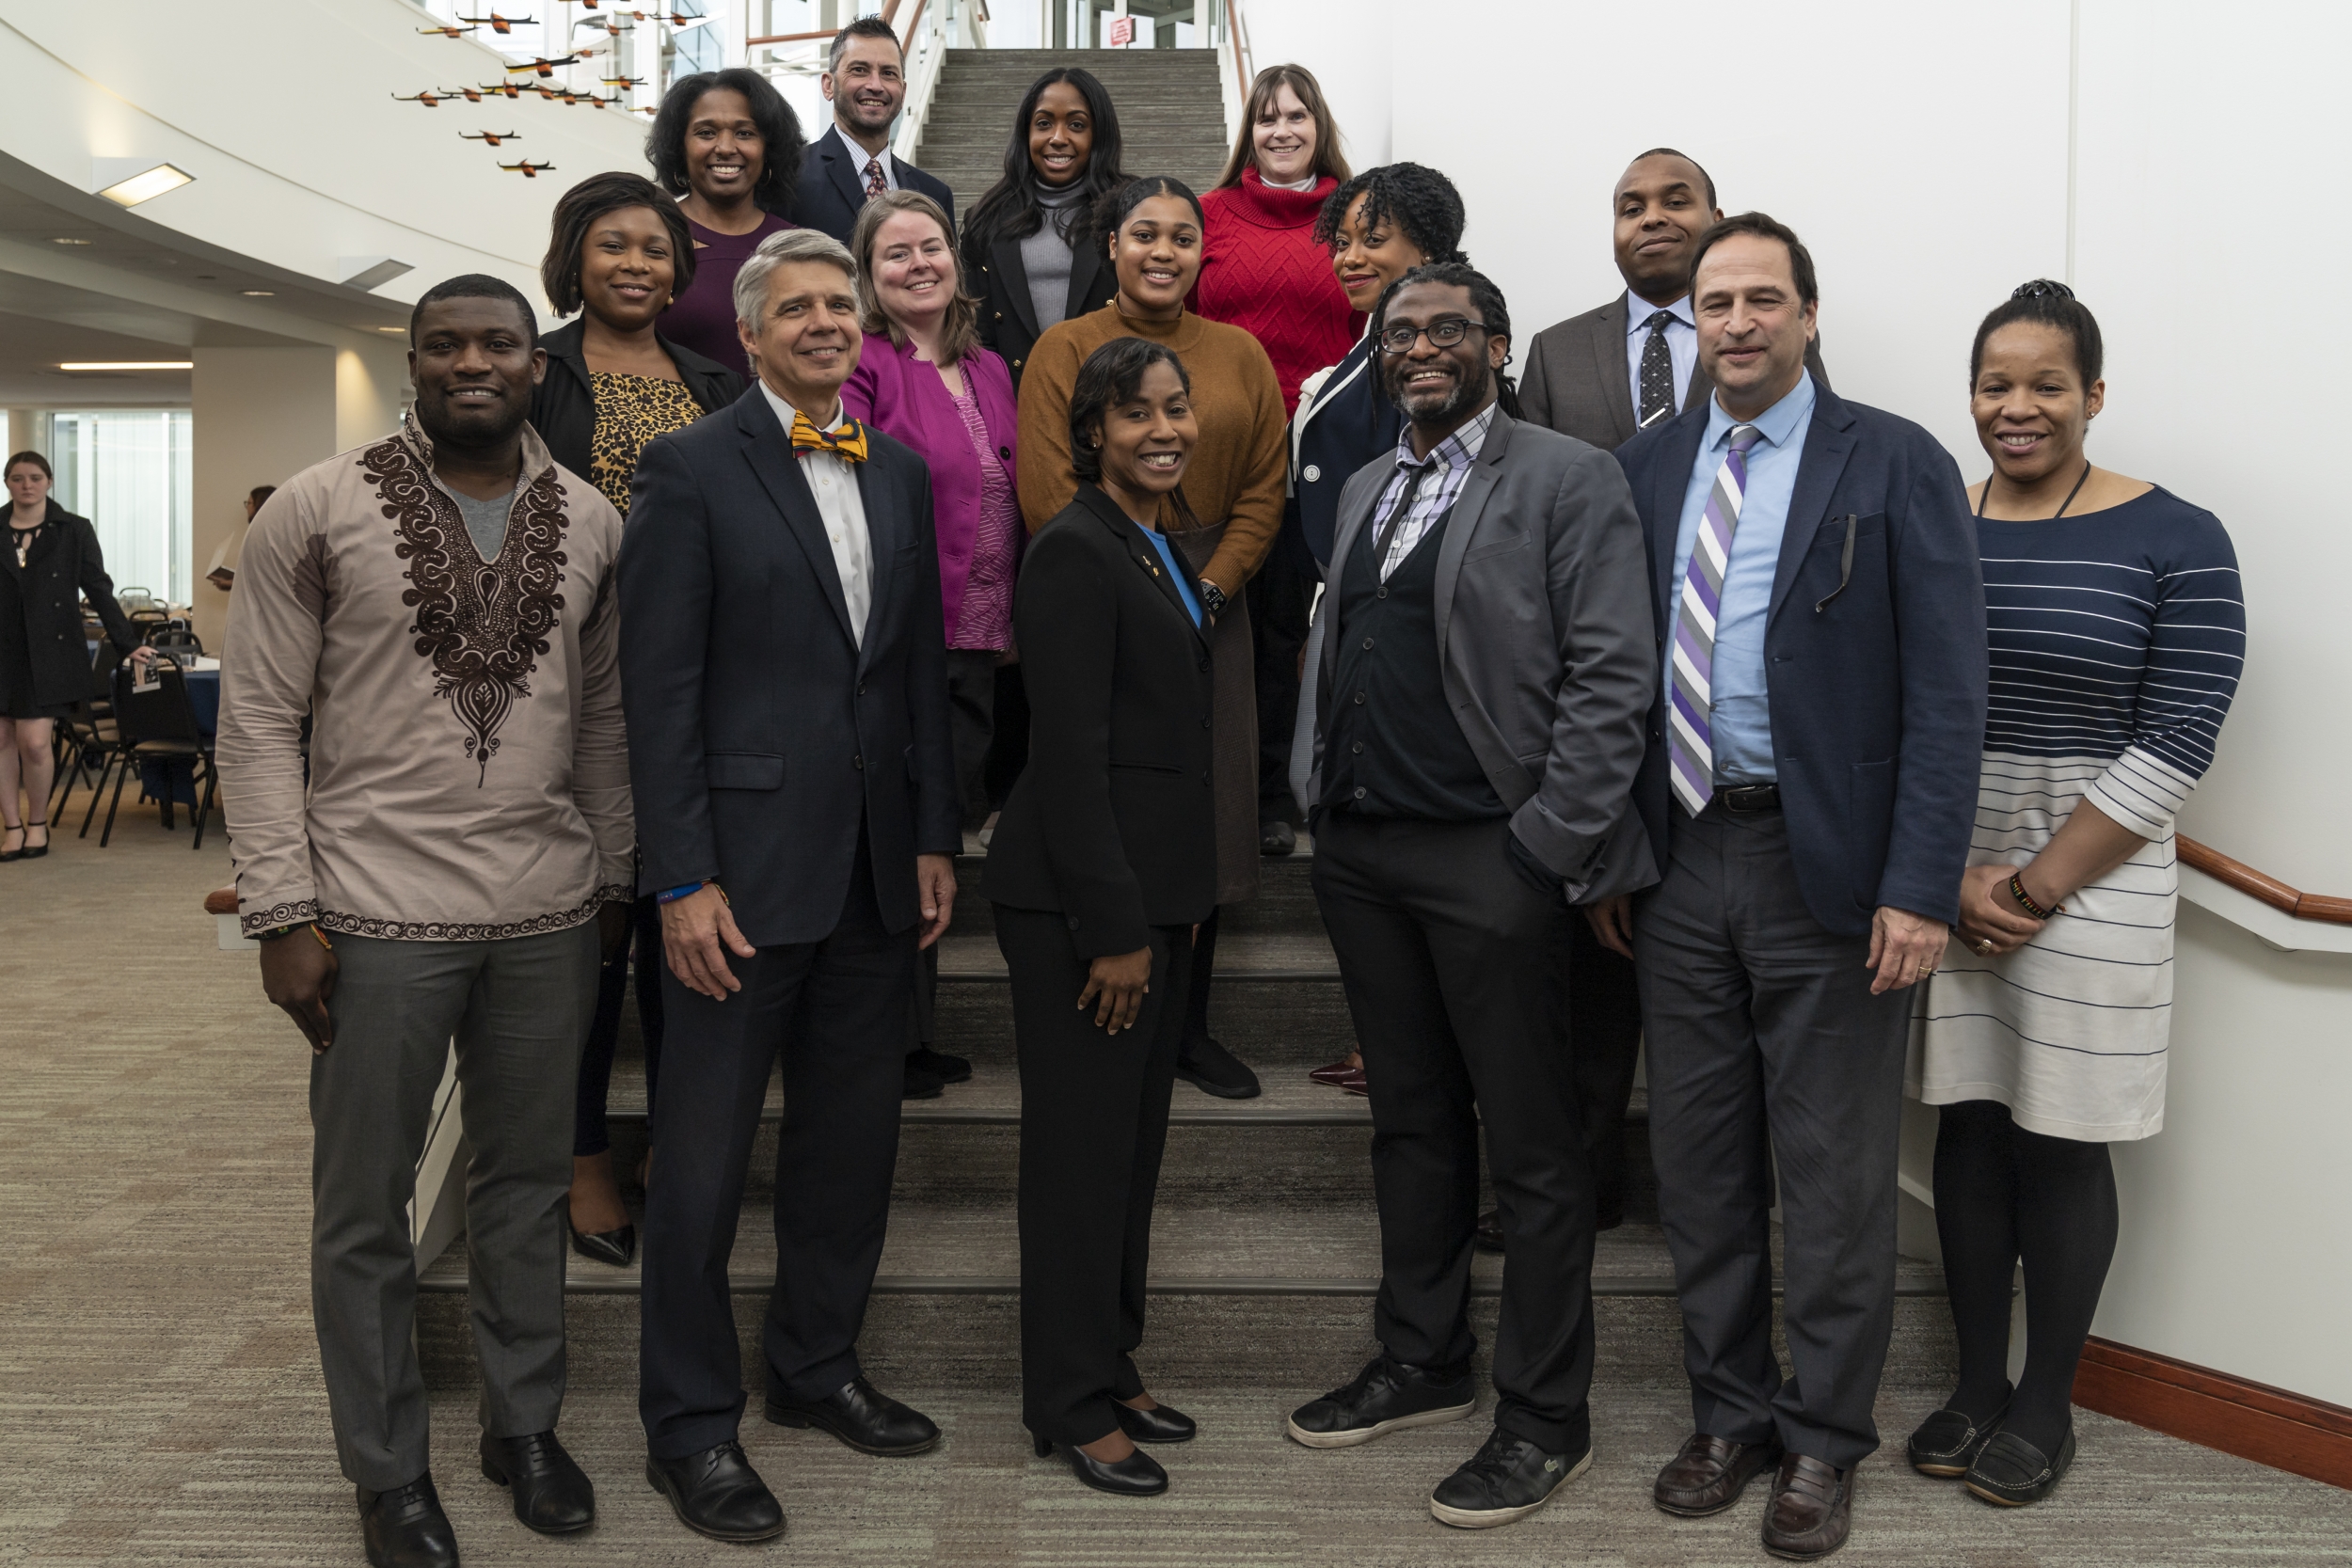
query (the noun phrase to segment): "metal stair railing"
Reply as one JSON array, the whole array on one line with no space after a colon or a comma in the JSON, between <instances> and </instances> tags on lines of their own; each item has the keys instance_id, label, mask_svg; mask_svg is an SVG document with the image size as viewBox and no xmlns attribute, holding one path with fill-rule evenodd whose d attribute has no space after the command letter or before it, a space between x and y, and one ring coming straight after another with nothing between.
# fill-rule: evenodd
<instances>
[{"instance_id":1,"label":"metal stair railing","mask_svg":"<svg viewBox=\"0 0 2352 1568\"><path fill-rule=\"evenodd\" d=\"M914 0L914 10L901 40L907 87L893 149L896 157L910 164L914 161L950 49L987 47L986 25L989 19L986 0Z\"/></svg>"}]
</instances>

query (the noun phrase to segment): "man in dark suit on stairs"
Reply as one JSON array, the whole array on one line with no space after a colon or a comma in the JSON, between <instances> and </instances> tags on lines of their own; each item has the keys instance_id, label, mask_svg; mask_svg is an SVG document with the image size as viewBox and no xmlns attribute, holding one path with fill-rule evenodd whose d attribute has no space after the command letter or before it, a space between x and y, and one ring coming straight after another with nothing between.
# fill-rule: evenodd
<instances>
[{"instance_id":1,"label":"man in dark suit on stairs","mask_svg":"<svg viewBox=\"0 0 2352 1568\"><path fill-rule=\"evenodd\" d=\"M861 208L869 197L888 190L912 189L932 197L954 220L954 195L945 182L894 156L890 149L891 133L906 93L901 47L892 24L880 17L863 17L835 32L819 87L833 108L834 124L806 146L790 217L800 225L820 230L847 246Z\"/></svg>"},{"instance_id":2,"label":"man in dark suit on stairs","mask_svg":"<svg viewBox=\"0 0 2352 1568\"><path fill-rule=\"evenodd\" d=\"M730 408L647 446L639 461L619 568L624 689L645 890L661 898L668 1028L645 1226L640 1400L652 1481L689 1528L721 1540L765 1540L784 1530L780 1505L744 1458L738 1437L744 1397L727 1268L770 1074L781 1054L785 1101L775 1175L776 1277L764 1332L766 1417L780 1425L819 1427L866 1454L913 1455L939 1441L934 1423L873 1388L861 1372L855 1345L882 1245L897 1146L914 961L948 926L960 837L929 469L913 451L841 414L839 392L861 352L853 261L824 235L804 229L770 235L736 278L738 325L759 381Z\"/></svg>"},{"instance_id":3,"label":"man in dark suit on stairs","mask_svg":"<svg viewBox=\"0 0 2352 1568\"><path fill-rule=\"evenodd\" d=\"M1609 451L1679 410L1703 406L1714 388L1698 358L1690 294L1692 256L1700 232L1722 216L1711 178L1692 159L1662 147L1639 154L1622 174L1613 195L1615 261L1628 289L1605 304L1544 330L1533 339L1520 392L1526 419ZM1603 948L1583 922L1578 921L1566 955L1575 1060L1595 1183L1598 1229L1623 1223L1627 1172L1625 1124L1643 1030L1633 965ZM1500 1227L1491 1210L1480 1217L1479 1244L1499 1251ZM1805 364L1819 385L1829 385L1815 344L1807 344Z\"/></svg>"}]
</instances>

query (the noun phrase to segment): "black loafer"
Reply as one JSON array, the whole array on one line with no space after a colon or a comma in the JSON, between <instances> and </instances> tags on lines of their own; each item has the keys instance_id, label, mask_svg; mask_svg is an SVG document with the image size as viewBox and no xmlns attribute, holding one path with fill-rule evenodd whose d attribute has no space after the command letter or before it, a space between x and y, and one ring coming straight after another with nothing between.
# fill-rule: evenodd
<instances>
[{"instance_id":1,"label":"black loafer","mask_svg":"<svg viewBox=\"0 0 2352 1568\"><path fill-rule=\"evenodd\" d=\"M1120 1461L1107 1462L1094 1459L1076 1445L1059 1445L1078 1480L1094 1489L1120 1497L1146 1497L1163 1494L1169 1488L1167 1472L1155 1460L1138 1449ZM1057 1445L1047 1438L1033 1438L1037 1457L1050 1457Z\"/></svg>"},{"instance_id":2,"label":"black loafer","mask_svg":"<svg viewBox=\"0 0 2352 1568\"><path fill-rule=\"evenodd\" d=\"M550 1431L518 1437L496 1438L484 1434L480 1449L482 1470L487 1480L510 1487L516 1517L530 1528L544 1535L566 1534L590 1528L595 1519L594 1485Z\"/></svg>"},{"instance_id":3,"label":"black loafer","mask_svg":"<svg viewBox=\"0 0 2352 1568\"><path fill-rule=\"evenodd\" d=\"M1998 1430L2010 1404L2006 1399L2000 1408L1981 1422L1949 1406L1931 1414L1911 1435L1905 1449L1912 1468L1927 1476L1948 1479L1964 1476L1980 1451Z\"/></svg>"},{"instance_id":4,"label":"black loafer","mask_svg":"<svg viewBox=\"0 0 2352 1568\"><path fill-rule=\"evenodd\" d=\"M1497 1429L1474 1456L1437 1487L1430 1497L1430 1513L1441 1523L1464 1528L1490 1528L1511 1523L1543 1507L1561 1484L1584 1473L1593 1462L1593 1449L1589 1443L1581 1455L1550 1454L1533 1443Z\"/></svg>"},{"instance_id":5,"label":"black loafer","mask_svg":"<svg viewBox=\"0 0 2352 1568\"><path fill-rule=\"evenodd\" d=\"M972 1064L968 1059L942 1053L929 1047L921 1047L909 1054L909 1063L936 1076L943 1084L951 1085L969 1081L972 1076Z\"/></svg>"},{"instance_id":6,"label":"black loafer","mask_svg":"<svg viewBox=\"0 0 2352 1568\"><path fill-rule=\"evenodd\" d=\"M440 1504L429 1472L407 1484L383 1492L357 1489L366 1556L373 1568L456 1568L459 1557L451 1525Z\"/></svg>"},{"instance_id":7,"label":"black loafer","mask_svg":"<svg viewBox=\"0 0 2352 1568\"><path fill-rule=\"evenodd\" d=\"M1364 1444L1391 1432L1442 1424L1466 1418L1475 1409L1474 1385L1469 1371L1443 1375L1383 1356L1372 1360L1352 1383L1295 1409L1286 1426L1291 1438L1313 1449L1334 1449Z\"/></svg>"},{"instance_id":8,"label":"black loafer","mask_svg":"<svg viewBox=\"0 0 2352 1568\"><path fill-rule=\"evenodd\" d=\"M778 1501L746 1459L739 1442L730 1441L684 1458L668 1460L648 1456L646 1473L649 1483L668 1499L681 1524L711 1539L733 1542L760 1542L785 1534L787 1523Z\"/></svg>"},{"instance_id":9,"label":"black loafer","mask_svg":"<svg viewBox=\"0 0 2352 1568\"><path fill-rule=\"evenodd\" d=\"M1114 1412L1120 1427L1132 1441L1138 1443L1179 1443L1191 1440L1197 1433L1197 1422L1169 1405L1160 1404L1149 1409L1140 1409L1114 1401Z\"/></svg>"},{"instance_id":10,"label":"black loafer","mask_svg":"<svg viewBox=\"0 0 2352 1568\"><path fill-rule=\"evenodd\" d=\"M1175 1075L1214 1097L1234 1100L1255 1098L1262 1093L1261 1084L1253 1070L1212 1038L1188 1043L1181 1050Z\"/></svg>"},{"instance_id":11,"label":"black loafer","mask_svg":"<svg viewBox=\"0 0 2352 1568\"><path fill-rule=\"evenodd\" d=\"M856 1450L876 1456L899 1457L922 1453L938 1445L941 1430L926 1417L897 1401L878 1392L862 1374L822 1400L804 1401L771 1394L765 1403L766 1419L775 1425L823 1430Z\"/></svg>"},{"instance_id":12,"label":"black loafer","mask_svg":"<svg viewBox=\"0 0 2352 1568\"><path fill-rule=\"evenodd\" d=\"M1964 1485L1969 1492L1989 1502L2009 1507L2026 1506L2046 1498L2070 1469L2076 1451L2075 1435L2070 1424L2054 1457L2048 1457L2010 1431L1996 1432L1984 1445L1966 1472Z\"/></svg>"},{"instance_id":13,"label":"black loafer","mask_svg":"<svg viewBox=\"0 0 2352 1568\"><path fill-rule=\"evenodd\" d=\"M1294 853L1296 847L1296 833L1290 823L1279 819L1261 824L1261 854L1269 857L1282 857Z\"/></svg>"},{"instance_id":14,"label":"black loafer","mask_svg":"<svg viewBox=\"0 0 2352 1568\"><path fill-rule=\"evenodd\" d=\"M638 1238L632 1224L609 1232L584 1233L571 1227L567 1218L566 1224L573 1250L587 1259L614 1267L627 1268L634 1262Z\"/></svg>"}]
</instances>

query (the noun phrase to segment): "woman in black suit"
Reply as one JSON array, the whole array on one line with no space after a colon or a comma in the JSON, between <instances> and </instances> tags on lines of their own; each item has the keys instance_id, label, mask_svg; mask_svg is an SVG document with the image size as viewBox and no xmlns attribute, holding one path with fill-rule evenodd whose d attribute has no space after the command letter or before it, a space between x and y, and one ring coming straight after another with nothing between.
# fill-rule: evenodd
<instances>
[{"instance_id":1,"label":"woman in black suit","mask_svg":"<svg viewBox=\"0 0 2352 1568\"><path fill-rule=\"evenodd\" d=\"M1077 497L1029 542L1015 601L1016 638L1030 658L1031 760L1010 794L991 846L984 885L1009 973L1023 1101L1018 1211L1021 1235L1024 1418L1041 1457L1061 1444L1081 1481L1118 1495L1164 1492L1167 1473L1135 1443L1189 1439L1194 1423L1147 1394L1131 1354L1141 1344L1152 1209L1183 1030L1192 929L1216 908L1216 852L1211 779L1212 671L1198 585L1181 552L1149 522L1179 483L1199 434L1182 362L1166 346L1129 337L1098 348L1079 369L1068 418Z\"/></svg>"},{"instance_id":2,"label":"woman in black suit","mask_svg":"<svg viewBox=\"0 0 2352 1568\"><path fill-rule=\"evenodd\" d=\"M1093 242L1092 216L1101 196L1125 184L1119 123L1108 93L1089 71L1067 66L1047 71L1033 84L1021 104L997 182L969 210L961 241L966 276L981 298L980 342L1003 357L1018 388L1025 363L1037 339L1057 323L1099 309L1112 299L1118 286L1102 245Z\"/></svg>"},{"instance_id":3,"label":"woman in black suit","mask_svg":"<svg viewBox=\"0 0 2352 1568\"><path fill-rule=\"evenodd\" d=\"M54 476L45 457L26 450L7 458L8 532L0 552L0 863L45 857L50 847L46 808L54 779L54 721L92 695L92 672L78 602L85 596L118 647L139 662L152 657L117 603L91 522L60 507L49 494ZM28 810L19 816L20 787Z\"/></svg>"},{"instance_id":4,"label":"woman in black suit","mask_svg":"<svg viewBox=\"0 0 2352 1568\"><path fill-rule=\"evenodd\" d=\"M540 340L549 362L532 399L532 421L559 465L597 488L626 518L637 456L646 443L734 402L745 388L741 374L672 341L657 324L696 276L696 258L689 223L675 198L643 176L615 171L582 180L558 201L540 277L556 312L580 316ZM631 942L604 965L577 1085L574 1174L566 1214L573 1246L582 1257L619 1267L634 1261L637 1237L613 1173L608 1125L608 1095L633 944L638 969L637 1005L644 1049L648 1112L657 1088L662 1037L660 918L653 896L636 902Z\"/></svg>"}]
</instances>

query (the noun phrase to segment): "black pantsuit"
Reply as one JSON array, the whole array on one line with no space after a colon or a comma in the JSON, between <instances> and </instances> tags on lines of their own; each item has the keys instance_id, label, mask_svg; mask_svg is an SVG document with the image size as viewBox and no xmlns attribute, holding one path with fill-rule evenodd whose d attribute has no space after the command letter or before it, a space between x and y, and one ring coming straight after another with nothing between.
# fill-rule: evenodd
<instances>
[{"instance_id":1,"label":"black pantsuit","mask_svg":"<svg viewBox=\"0 0 2352 1568\"><path fill-rule=\"evenodd\" d=\"M855 1345L882 1249L898 1145L907 1010L915 933L886 930L874 896L870 852L862 841L838 926L821 941L763 948L751 959L728 958L743 989L715 1002L663 974L664 1004L679 1042L665 1063L644 1233L644 1312L665 1331L641 1339L641 1414L655 1458L679 1458L736 1438L744 1398L727 1275L749 1159L771 1074L781 1054L786 1112L779 1136L773 1211L778 1259L764 1337L768 1394L812 1401L831 1394L860 1374Z\"/></svg>"},{"instance_id":2,"label":"black pantsuit","mask_svg":"<svg viewBox=\"0 0 2352 1568\"><path fill-rule=\"evenodd\" d=\"M1131 1355L1142 1341L1152 1214L1184 1015L1189 964L1187 927L1151 930L1152 983L1135 1027L1110 1037L1073 1005L1088 978L1089 962L1077 957L1063 915L1007 908L997 912L997 940L1010 972L1023 1104L1018 1207L1022 1246L1024 1424L1038 1436L1070 1444L1091 1443L1116 1429L1108 1401L1130 1399L1145 1390Z\"/></svg>"},{"instance_id":3,"label":"black pantsuit","mask_svg":"<svg viewBox=\"0 0 2352 1568\"><path fill-rule=\"evenodd\" d=\"M1562 952L1571 911L1516 873L1506 858L1507 819L1450 823L1320 813L1312 884L1335 949L1371 1087L1374 1180L1382 1226L1383 1273L1375 1331L1391 1356L1413 1365L1466 1370L1475 1347L1469 1308L1482 1116L1509 1260L1493 1361L1498 1427L1554 1453L1581 1454L1588 1446L1594 1334L1589 1294L1594 1225L1591 1180L1577 1142L1581 1111L1564 1034Z\"/></svg>"}]
</instances>

